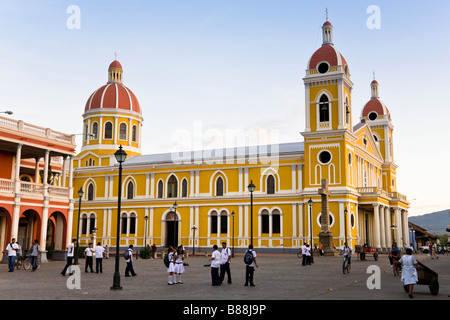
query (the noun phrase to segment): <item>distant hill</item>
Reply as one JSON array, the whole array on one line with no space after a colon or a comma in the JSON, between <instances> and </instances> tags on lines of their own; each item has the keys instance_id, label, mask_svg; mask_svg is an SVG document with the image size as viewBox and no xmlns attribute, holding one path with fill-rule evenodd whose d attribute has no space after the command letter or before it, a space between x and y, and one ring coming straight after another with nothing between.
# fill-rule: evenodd
<instances>
[{"instance_id":1,"label":"distant hill","mask_svg":"<svg viewBox=\"0 0 450 320\"><path fill-rule=\"evenodd\" d=\"M417 225L424 228L428 229L428 233L429 232L436 235L442 235L447 234L446 230L450 221L449 209L444 210L436 212L422 215L418 216L413 216L408 218L408 221Z\"/></svg>"}]
</instances>

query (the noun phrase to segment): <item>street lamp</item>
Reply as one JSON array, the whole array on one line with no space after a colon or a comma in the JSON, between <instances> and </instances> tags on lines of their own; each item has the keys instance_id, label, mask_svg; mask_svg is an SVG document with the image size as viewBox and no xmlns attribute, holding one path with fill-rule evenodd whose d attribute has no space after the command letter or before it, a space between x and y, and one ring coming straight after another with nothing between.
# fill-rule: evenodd
<instances>
[{"instance_id":1,"label":"street lamp","mask_svg":"<svg viewBox=\"0 0 450 320\"><path fill-rule=\"evenodd\" d=\"M251 182L248 186L248 189L251 195L251 216L250 214L251 220L251 226L250 224L251 232L251 241L250 243L253 247L253 193L255 189L255 185L252 183L252 179Z\"/></svg>"},{"instance_id":2,"label":"street lamp","mask_svg":"<svg viewBox=\"0 0 450 320\"><path fill-rule=\"evenodd\" d=\"M309 207L310 219L310 233L311 251L311 263L315 262L314 261L313 256L313 235L312 226L313 222L312 217L312 208L313 202L311 197L307 203Z\"/></svg>"},{"instance_id":3,"label":"street lamp","mask_svg":"<svg viewBox=\"0 0 450 320\"><path fill-rule=\"evenodd\" d=\"M175 204L174 202L173 207L175 215L174 220L175 218L174 222L176 226L179 226L175 223L177 223L177 217L176 210L178 206L177 202L175 200ZM174 236L174 244L173 242L174 248L177 246L178 231L178 228L173 228L175 229Z\"/></svg>"},{"instance_id":4,"label":"street lamp","mask_svg":"<svg viewBox=\"0 0 450 320\"><path fill-rule=\"evenodd\" d=\"M115 266L115 272L113 278L113 286L109 289L114 290L121 290L122 288L120 284L119 261L119 255L120 233L120 221L121 203L122 181L122 163L126 160L127 154L123 149L122 145L120 145L118 150L114 153L116 159L119 164L119 170L118 193L118 200L117 223L116 247Z\"/></svg>"},{"instance_id":5,"label":"street lamp","mask_svg":"<svg viewBox=\"0 0 450 320\"><path fill-rule=\"evenodd\" d=\"M77 234L77 239L76 250L74 256L74 265L78 265L78 258L79 240L79 230L81 214L81 201L84 194L84 193L81 186L78 192L79 198L79 213L78 217Z\"/></svg>"},{"instance_id":6,"label":"street lamp","mask_svg":"<svg viewBox=\"0 0 450 320\"><path fill-rule=\"evenodd\" d=\"M147 248L147 228L148 220L149 218L147 214L144 219L145 219L145 235L144 248Z\"/></svg>"},{"instance_id":7,"label":"street lamp","mask_svg":"<svg viewBox=\"0 0 450 320\"><path fill-rule=\"evenodd\" d=\"M193 255L195 255L195 230L199 229L194 225L192 228L193 232Z\"/></svg>"},{"instance_id":8,"label":"street lamp","mask_svg":"<svg viewBox=\"0 0 450 320\"><path fill-rule=\"evenodd\" d=\"M233 210L231 214L232 216L232 258L234 258L234 221L235 213Z\"/></svg>"}]
</instances>

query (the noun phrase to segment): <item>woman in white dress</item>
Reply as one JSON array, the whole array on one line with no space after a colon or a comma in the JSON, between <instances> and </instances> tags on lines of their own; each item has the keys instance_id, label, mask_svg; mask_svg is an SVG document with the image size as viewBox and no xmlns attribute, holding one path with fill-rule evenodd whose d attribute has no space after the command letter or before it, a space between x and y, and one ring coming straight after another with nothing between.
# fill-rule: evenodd
<instances>
[{"instance_id":1,"label":"woman in white dress","mask_svg":"<svg viewBox=\"0 0 450 320\"><path fill-rule=\"evenodd\" d=\"M175 273L174 278L174 284L179 283L177 284L181 284L183 283L181 279L181 274L185 272L184 263L184 251L182 246L180 245L177 249L177 250L174 256L175 263L174 270Z\"/></svg>"},{"instance_id":2,"label":"woman in white dress","mask_svg":"<svg viewBox=\"0 0 450 320\"><path fill-rule=\"evenodd\" d=\"M170 246L168 250L168 254L169 266L167 270L167 273L169 273L168 280L168 285L172 285L174 284L172 280L173 277L175 272L174 255L176 251L173 247Z\"/></svg>"},{"instance_id":3,"label":"woman in white dress","mask_svg":"<svg viewBox=\"0 0 450 320\"><path fill-rule=\"evenodd\" d=\"M412 254L412 250L408 247L406 250L406 255L403 256L399 261L402 265L402 275L401 280L403 281L404 285L404 286L408 286L408 294L411 299L412 297L412 293L413 287L418 281L418 274L416 268L418 265L418 263L416 259Z\"/></svg>"}]
</instances>

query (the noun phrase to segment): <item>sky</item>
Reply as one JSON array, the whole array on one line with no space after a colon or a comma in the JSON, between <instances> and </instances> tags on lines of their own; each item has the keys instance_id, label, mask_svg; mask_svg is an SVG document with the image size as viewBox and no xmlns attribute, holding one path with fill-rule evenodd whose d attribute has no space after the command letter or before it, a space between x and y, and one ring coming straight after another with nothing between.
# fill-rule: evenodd
<instances>
[{"instance_id":1,"label":"sky","mask_svg":"<svg viewBox=\"0 0 450 320\"><path fill-rule=\"evenodd\" d=\"M303 80L308 60L322 42L321 27L325 20L325 8L333 25L334 44L348 62L354 87L352 95L353 124L359 122L360 112L370 97L370 83L375 72L381 99L390 110L394 127L394 155L397 166L397 189L411 201L409 215L414 216L450 208L450 193L446 183L450 181L449 161L450 157L448 121L450 117L450 104L447 99L450 49L448 15L450 4L449 0L421 1L380 1L355 0L341 1L265 0L70 0L1 0L0 5L0 62L2 66L0 80L0 111L11 110L14 118L66 133L77 134L77 144L81 145L82 115L87 100L92 93L107 82L107 69L116 54L124 69L123 83L135 93L143 110L143 154L171 152L183 149L207 148L254 142L253 132L268 132L281 143L303 141L305 98ZM230 132L245 137L238 142ZM264 134L259 134L257 142L263 142ZM71 11L74 5L80 11Z\"/></svg>"}]
</instances>

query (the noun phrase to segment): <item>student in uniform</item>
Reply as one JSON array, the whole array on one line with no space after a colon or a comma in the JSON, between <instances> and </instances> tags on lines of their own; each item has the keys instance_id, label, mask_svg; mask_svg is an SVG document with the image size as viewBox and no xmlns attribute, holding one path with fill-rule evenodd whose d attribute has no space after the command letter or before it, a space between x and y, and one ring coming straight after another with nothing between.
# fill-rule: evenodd
<instances>
[{"instance_id":1,"label":"student in uniform","mask_svg":"<svg viewBox=\"0 0 450 320\"><path fill-rule=\"evenodd\" d=\"M220 265L220 282L222 283L224 279L225 275L227 272L228 284L232 284L230 268L231 254L231 250L227 247L226 242L222 242L221 258Z\"/></svg>"},{"instance_id":2,"label":"student in uniform","mask_svg":"<svg viewBox=\"0 0 450 320\"><path fill-rule=\"evenodd\" d=\"M19 249L18 245L15 242L15 238L13 238L11 242L11 243L8 244L6 248L8 255L8 261L9 271L7 272L13 272L14 270L14 266L15 260L17 256L17 253Z\"/></svg>"},{"instance_id":3,"label":"student in uniform","mask_svg":"<svg viewBox=\"0 0 450 320\"><path fill-rule=\"evenodd\" d=\"M64 277L66 274L66 272L68 268L72 265L74 255L75 247L77 240L75 239L73 239L71 244L68 245L67 250L67 261L65 266L61 273Z\"/></svg>"},{"instance_id":4,"label":"student in uniform","mask_svg":"<svg viewBox=\"0 0 450 320\"><path fill-rule=\"evenodd\" d=\"M213 249L212 257L208 260L211 261L211 270L212 286L218 286L221 284L220 279L219 272L220 262L221 258L220 253L218 250L218 246L214 244Z\"/></svg>"},{"instance_id":5,"label":"student in uniform","mask_svg":"<svg viewBox=\"0 0 450 320\"><path fill-rule=\"evenodd\" d=\"M253 245L251 243L248 247L248 251L252 253L253 257L253 259L251 263L246 265L246 281L244 285L247 286L250 282L250 286L255 286L254 283L253 278L255 267L258 268L258 266L256 260L256 253L253 249Z\"/></svg>"},{"instance_id":6,"label":"student in uniform","mask_svg":"<svg viewBox=\"0 0 450 320\"><path fill-rule=\"evenodd\" d=\"M176 284L182 284L181 275L185 272L184 263L184 253L183 246L179 245L176 252L174 255L174 258L175 262L174 267L173 283Z\"/></svg>"},{"instance_id":7,"label":"student in uniform","mask_svg":"<svg viewBox=\"0 0 450 320\"><path fill-rule=\"evenodd\" d=\"M94 272L93 269L93 243L89 243L88 248L85 249L84 254L85 258L86 258L85 266L85 270L86 274L88 272L88 268L90 268L90 272L92 273Z\"/></svg>"},{"instance_id":8,"label":"student in uniform","mask_svg":"<svg viewBox=\"0 0 450 320\"><path fill-rule=\"evenodd\" d=\"M94 248L96 263L96 273L102 273L102 268L103 254L105 250L101 245L101 242L98 242L96 247Z\"/></svg>"},{"instance_id":9,"label":"student in uniform","mask_svg":"<svg viewBox=\"0 0 450 320\"><path fill-rule=\"evenodd\" d=\"M129 255L127 261L126 259L127 264L125 272L125 277L130 277L130 272L132 277L137 276L137 275L134 270L133 265L133 245L129 245L128 252L129 250Z\"/></svg>"},{"instance_id":10,"label":"student in uniform","mask_svg":"<svg viewBox=\"0 0 450 320\"><path fill-rule=\"evenodd\" d=\"M173 285L173 277L175 272L174 255L176 251L171 245L168 249L168 254L169 266L167 270L168 275L169 273L168 280L168 285Z\"/></svg>"}]
</instances>

